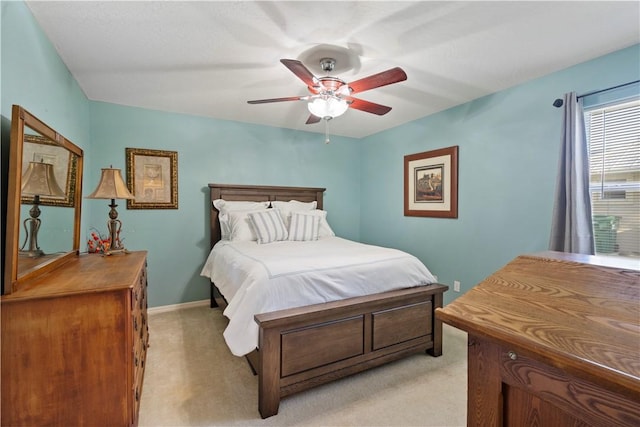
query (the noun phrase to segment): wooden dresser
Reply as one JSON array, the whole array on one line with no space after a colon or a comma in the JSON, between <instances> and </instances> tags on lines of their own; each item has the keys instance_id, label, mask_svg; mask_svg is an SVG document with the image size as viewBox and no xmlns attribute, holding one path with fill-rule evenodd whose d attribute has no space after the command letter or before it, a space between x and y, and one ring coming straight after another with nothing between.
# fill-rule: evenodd
<instances>
[{"instance_id":1,"label":"wooden dresser","mask_svg":"<svg viewBox=\"0 0 640 427\"><path fill-rule=\"evenodd\" d=\"M40 426L47 425L70 426L136 426L148 343L146 251L105 257L93 254L80 256L43 276L21 284L20 289L1 298L1 426Z\"/></svg>"},{"instance_id":2,"label":"wooden dresser","mask_svg":"<svg viewBox=\"0 0 640 427\"><path fill-rule=\"evenodd\" d=\"M640 274L638 262L618 263L607 258L546 252L532 256L520 256L450 304L436 312L436 316L443 321L468 332L468 426L640 426Z\"/></svg>"}]
</instances>

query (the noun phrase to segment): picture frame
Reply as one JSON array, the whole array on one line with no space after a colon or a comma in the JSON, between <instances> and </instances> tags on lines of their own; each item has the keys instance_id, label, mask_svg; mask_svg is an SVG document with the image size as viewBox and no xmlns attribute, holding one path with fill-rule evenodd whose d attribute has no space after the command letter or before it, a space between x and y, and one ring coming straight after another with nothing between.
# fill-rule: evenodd
<instances>
[{"instance_id":1,"label":"picture frame","mask_svg":"<svg viewBox=\"0 0 640 427\"><path fill-rule=\"evenodd\" d=\"M458 218L458 146L443 148L404 156L404 216L410 216L449 218Z\"/></svg>"},{"instance_id":2,"label":"picture frame","mask_svg":"<svg viewBox=\"0 0 640 427\"><path fill-rule=\"evenodd\" d=\"M127 186L130 192L134 195L136 199L127 199L127 209L178 209L178 179L177 152L173 151L133 148L126 148L126 164Z\"/></svg>"},{"instance_id":3,"label":"picture frame","mask_svg":"<svg viewBox=\"0 0 640 427\"><path fill-rule=\"evenodd\" d=\"M53 164L54 175L59 187L64 191L65 195L60 197L52 196L40 196L39 200L39 204L44 206L75 207L75 191L73 191L77 177L77 157L71 152L45 136L29 134L25 134L23 138L23 150L21 171L26 171L30 162L43 162ZM34 196L21 196L21 204L33 204Z\"/></svg>"}]
</instances>

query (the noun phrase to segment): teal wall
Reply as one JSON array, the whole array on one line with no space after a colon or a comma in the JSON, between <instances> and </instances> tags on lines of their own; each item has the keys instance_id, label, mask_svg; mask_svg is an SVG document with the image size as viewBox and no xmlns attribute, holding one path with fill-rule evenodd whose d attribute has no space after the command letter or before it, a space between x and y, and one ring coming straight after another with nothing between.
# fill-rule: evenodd
<instances>
[{"instance_id":1,"label":"teal wall","mask_svg":"<svg viewBox=\"0 0 640 427\"><path fill-rule=\"evenodd\" d=\"M120 201L119 217L123 222L124 245L130 249L147 249L150 281L149 302L152 307L208 298L208 281L198 275L209 251L208 183L252 184L326 187L324 208L329 212L328 219L337 234L356 240L359 238L360 205L353 201L360 184L359 153L360 141L332 136L330 145L324 144L322 135L213 119L133 108L94 101L91 105L92 130L90 155L94 160L94 170L86 169L87 192L95 186L99 177L99 168L112 165L125 171L125 147L178 151L179 210L127 210L125 200ZM108 210L106 201L88 200L92 207L87 225L105 229Z\"/></svg>"},{"instance_id":2,"label":"teal wall","mask_svg":"<svg viewBox=\"0 0 640 427\"><path fill-rule=\"evenodd\" d=\"M333 136L329 145L324 144L324 135L128 107L87 100L24 4L20 2L2 2L2 103L3 129L9 126L12 104L20 104L85 150L83 195L88 195L96 186L100 176L100 168L112 165L125 171L125 147L178 151L179 210L126 210L126 200L119 201L118 213L123 223L122 237L128 250L149 250L149 306L159 306L208 298L208 281L198 275L209 251L207 183L255 184L326 187L324 208L329 212L328 220L339 235L358 241L360 214L358 199L360 181L360 140ZM108 200L83 200L82 230L87 236L93 227L106 233ZM8 129L2 133L2 146L9 147Z\"/></svg>"},{"instance_id":3,"label":"teal wall","mask_svg":"<svg viewBox=\"0 0 640 427\"><path fill-rule=\"evenodd\" d=\"M4 277L4 245L8 170L10 139L10 129L13 104L21 105L84 150L88 147L90 140L90 128L89 101L41 29L33 18L30 11L23 2L0 1L0 113L1 181L2 252L2 277ZM54 217L67 216L69 208L58 208L42 207L42 224L40 242L44 244L54 237L48 226L55 221ZM44 221L47 210L52 221ZM71 237L68 237L69 246L64 249L71 249ZM55 245L56 251L63 248L59 245Z\"/></svg>"},{"instance_id":4,"label":"teal wall","mask_svg":"<svg viewBox=\"0 0 640 427\"><path fill-rule=\"evenodd\" d=\"M635 46L360 140L333 137L331 144L325 145L320 134L316 134L88 101L22 2L2 2L1 119L4 175L11 104L21 104L85 150L84 195L89 194L98 182L101 167L112 165L125 171L125 147L178 151L179 210L126 210L126 201L118 201L126 247L149 250L150 307L199 300L208 297L207 281L198 275L208 251L207 211L208 207L207 183L319 186L328 188L325 197L330 223L339 236L404 249L418 256L445 284L460 279L463 292L519 253L543 250L547 247L559 145L561 111L551 106L554 99L569 91L586 92L640 78L640 46ZM453 145L460 146L459 219L403 217L403 156ZM106 231L107 200L83 200L83 232L93 226ZM445 297L447 302L459 295L450 290Z\"/></svg>"},{"instance_id":5,"label":"teal wall","mask_svg":"<svg viewBox=\"0 0 640 427\"><path fill-rule=\"evenodd\" d=\"M11 120L11 108L13 104L20 105L58 131L81 148L86 149L89 143L90 128L89 101L33 17L25 3L0 1L1 27L1 54L0 113L4 119Z\"/></svg>"},{"instance_id":6,"label":"teal wall","mask_svg":"<svg viewBox=\"0 0 640 427\"><path fill-rule=\"evenodd\" d=\"M361 230L362 240L369 243L390 245L407 251L417 256L432 269L442 283L452 284L454 280L460 280L463 293L519 254L547 250L558 159L560 148L562 110L552 106L553 100L572 90L580 94L640 79L640 44L476 100L370 137L363 141L362 161ZM403 217L403 177L404 155L459 145L459 219ZM449 301L460 295L449 291L444 300Z\"/></svg>"}]
</instances>

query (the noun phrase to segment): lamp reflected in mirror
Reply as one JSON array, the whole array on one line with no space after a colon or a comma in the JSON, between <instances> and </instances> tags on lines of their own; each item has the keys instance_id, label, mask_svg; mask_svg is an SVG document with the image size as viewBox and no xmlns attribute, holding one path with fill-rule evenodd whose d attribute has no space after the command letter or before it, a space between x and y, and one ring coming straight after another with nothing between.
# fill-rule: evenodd
<instances>
[{"instance_id":1,"label":"lamp reflected in mirror","mask_svg":"<svg viewBox=\"0 0 640 427\"><path fill-rule=\"evenodd\" d=\"M136 199L129 191L122 177L120 169L111 168L102 168L102 173L100 181L96 189L86 198L95 199L111 199L109 218L107 222L107 226L109 233L109 247L103 254L108 255L118 253L125 253L127 252L122 243L120 236L122 225L121 221L117 219L118 215L116 209L115 199Z\"/></svg>"},{"instance_id":2,"label":"lamp reflected in mirror","mask_svg":"<svg viewBox=\"0 0 640 427\"><path fill-rule=\"evenodd\" d=\"M24 220L23 225L26 233L24 242L19 251L19 256L25 257L36 258L43 256L45 253L39 248L38 239L38 232L41 226L42 222L40 218L41 211L39 207L41 196L64 197L65 193L58 184L55 177L53 164L41 162L29 162L26 172L22 175L22 183L21 192L23 196L33 196L33 206L29 211L30 217Z\"/></svg>"}]
</instances>

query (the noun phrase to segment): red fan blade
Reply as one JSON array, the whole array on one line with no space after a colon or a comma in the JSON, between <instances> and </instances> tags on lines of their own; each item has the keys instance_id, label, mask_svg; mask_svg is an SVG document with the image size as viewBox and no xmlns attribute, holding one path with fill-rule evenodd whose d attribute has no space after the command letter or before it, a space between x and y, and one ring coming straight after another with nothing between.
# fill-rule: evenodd
<instances>
[{"instance_id":1,"label":"red fan blade","mask_svg":"<svg viewBox=\"0 0 640 427\"><path fill-rule=\"evenodd\" d=\"M312 114L311 114L308 119L307 118L306 124L312 124L317 123L321 121L321 118L316 116Z\"/></svg>"},{"instance_id":2,"label":"red fan blade","mask_svg":"<svg viewBox=\"0 0 640 427\"><path fill-rule=\"evenodd\" d=\"M269 103L276 102L293 101L304 100L308 99L308 96L297 96L293 97L286 97L282 98L266 99L256 100L246 101L250 104L256 104Z\"/></svg>"},{"instance_id":3,"label":"red fan blade","mask_svg":"<svg viewBox=\"0 0 640 427\"><path fill-rule=\"evenodd\" d=\"M374 103L360 99L350 97L346 97L347 101L351 102L349 106L351 108L378 115L383 115L389 112L393 108L383 105Z\"/></svg>"},{"instance_id":4,"label":"red fan blade","mask_svg":"<svg viewBox=\"0 0 640 427\"><path fill-rule=\"evenodd\" d=\"M397 67L377 74L375 74L364 78L348 84L352 91L352 93L357 93L406 80L407 75L401 68Z\"/></svg>"},{"instance_id":5,"label":"red fan blade","mask_svg":"<svg viewBox=\"0 0 640 427\"><path fill-rule=\"evenodd\" d=\"M282 63L299 78L304 82L307 86L312 87L318 86L319 82L317 78L298 60L285 59L281 59L281 63Z\"/></svg>"}]
</instances>

